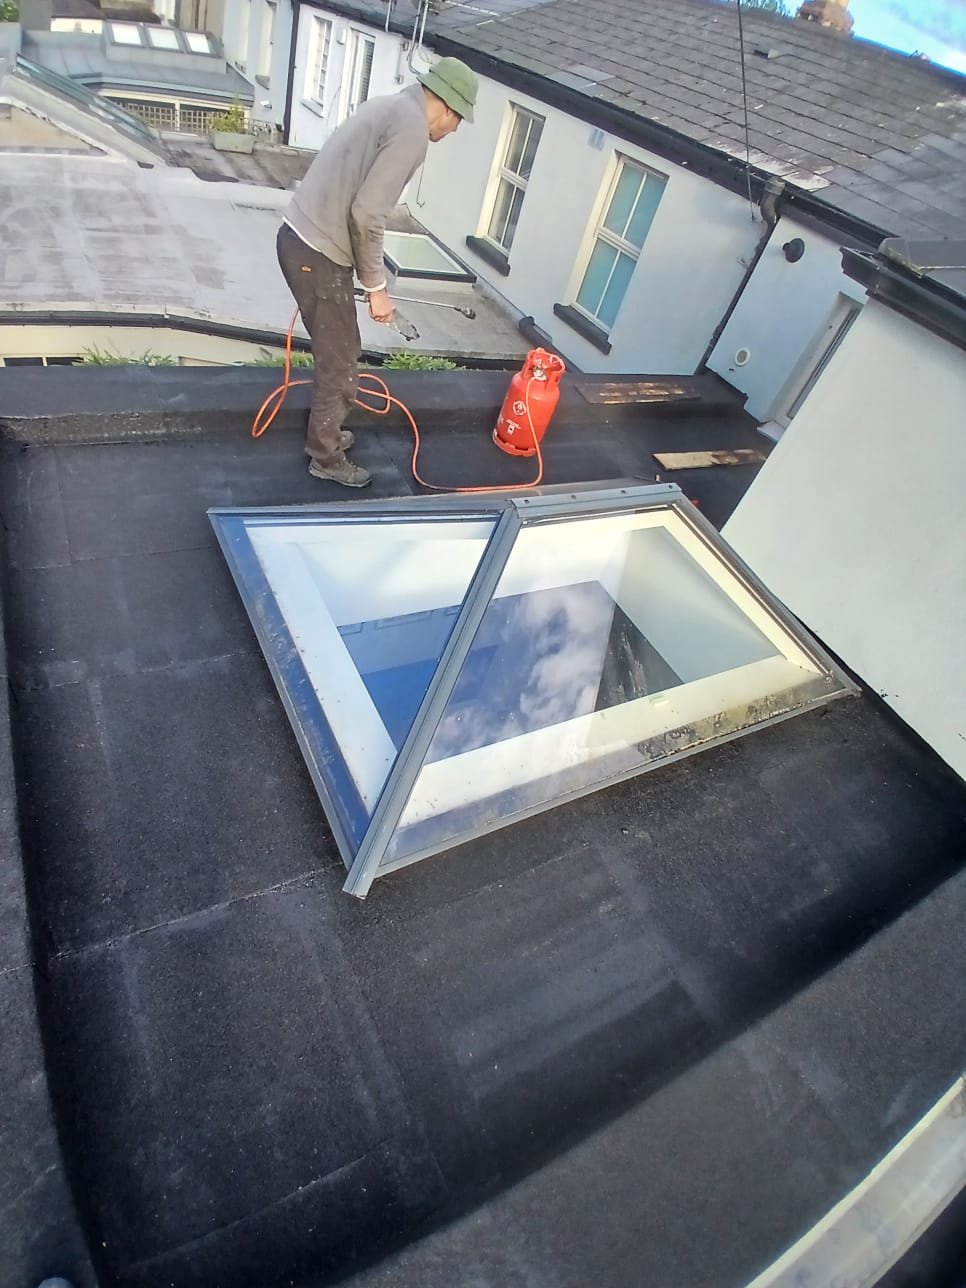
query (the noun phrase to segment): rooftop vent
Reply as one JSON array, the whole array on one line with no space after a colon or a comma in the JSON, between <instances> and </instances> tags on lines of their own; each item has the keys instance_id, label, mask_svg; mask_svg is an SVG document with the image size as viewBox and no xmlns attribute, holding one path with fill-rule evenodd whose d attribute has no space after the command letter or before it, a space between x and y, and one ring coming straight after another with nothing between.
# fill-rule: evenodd
<instances>
[{"instance_id":1,"label":"rooftop vent","mask_svg":"<svg viewBox=\"0 0 966 1288\"><path fill-rule=\"evenodd\" d=\"M554 489L500 500L451 496L267 510L212 510L210 516L285 704L349 873L345 890L363 898L376 877L581 795L851 692L849 681L736 560L677 487L664 485L578 492Z\"/></svg>"}]
</instances>

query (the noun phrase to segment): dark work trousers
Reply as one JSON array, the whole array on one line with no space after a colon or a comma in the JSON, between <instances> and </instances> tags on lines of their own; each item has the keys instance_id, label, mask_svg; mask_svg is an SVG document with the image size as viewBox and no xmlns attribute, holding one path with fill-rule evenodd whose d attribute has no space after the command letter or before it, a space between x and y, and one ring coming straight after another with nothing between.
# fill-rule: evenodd
<instances>
[{"instance_id":1,"label":"dark work trousers","mask_svg":"<svg viewBox=\"0 0 966 1288\"><path fill-rule=\"evenodd\" d=\"M356 399L358 380L358 362L361 346L353 289L353 270L335 263L303 242L288 225L282 224L277 237L277 250L280 267L298 306L303 323L311 338L314 367L313 389L306 444L306 453L325 466L344 459L339 437L340 429Z\"/></svg>"}]
</instances>

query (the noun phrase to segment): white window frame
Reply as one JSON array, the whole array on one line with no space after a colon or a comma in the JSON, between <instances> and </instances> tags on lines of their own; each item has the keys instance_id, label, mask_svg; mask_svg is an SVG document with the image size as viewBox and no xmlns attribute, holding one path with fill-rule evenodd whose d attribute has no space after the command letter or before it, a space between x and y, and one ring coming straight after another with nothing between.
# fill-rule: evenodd
<instances>
[{"instance_id":1,"label":"white window frame","mask_svg":"<svg viewBox=\"0 0 966 1288\"><path fill-rule=\"evenodd\" d=\"M309 55L304 94L305 99L323 108L333 39L333 24L331 20L313 15L309 46Z\"/></svg>"},{"instance_id":2,"label":"white window frame","mask_svg":"<svg viewBox=\"0 0 966 1288\"><path fill-rule=\"evenodd\" d=\"M277 13L277 7L276 0L264 0L259 39L258 68L257 74L265 83L270 79L273 59Z\"/></svg>"},{"instance_id":3,"label":"white window frame","mask_svg":"<svg viewBox=\"0 0 966 1288\"><path fill-rule=\"evenodd\" d=\"M369 96L372 85L372 73L374 69L376 49L376 37L351 27L348 32L344 66L342 103L340 113L340 122L346 120ZM372 56L369 62L369 73L365 83L365 93L362 94L365 65L365 48L371 46Z\"/></svg>"},{"instance_id":4,"label":"white window frame","mask_svg":"<svg viewBox=\"0 0 966 1288\"><path fill-rule=\"evenodd\" d=\"M520 118L528 118L528 128L520 156L522 160L526 153L534 128L542 132L547 119L527 108L512 102L498 153L500 159L494 171L490 193L484 207L484 216L481 220L480 235L493 245L504 255L509 255L516 231L516 227L508 243L505 239L508 230L513 198L507 208L507 221L501 236L494 236L491 230L499 205L502 191L506 186L521 194L520 211L530 180L507 166L517 123ZM536 148L534 154L534 165L536 156Z\"/></svg>"},{"instance_id":5,"label":"white window frame","mask_svg":"<svg viewBox=\"0 0 966 1288\"><path fill-rule=\"evenodd\" d=\"M606 333L610 332L616 323L626 295L622 298L613 322L607 323L578 302L596 246L601 241L618 250L607 285L601 295L601 305L606 295L607 289L622 255L633 260L635 268L641 256L653 223L648 228L640 247L606 227L605 223L622 177L626 169L636 170L644 177L624 229L631 223L648 180L652 178L667 186L668 177L633 157L618 152L594 218L588 231L579 261L579 271L575 274L570 295L573 309L593 325Z\"/></svg>"},{"instance_id":6,"label":"white window frame","mask_svg":"<svg viewBox=\"0 0 966 1288\"><path fill-rule=\"evenodd\" d=\"M241 0L238 12L238 45L234 65L239 71L246 72L249 60L249 47L251 35L251 20L252 0Z\"/></svg>"}]
</instances>

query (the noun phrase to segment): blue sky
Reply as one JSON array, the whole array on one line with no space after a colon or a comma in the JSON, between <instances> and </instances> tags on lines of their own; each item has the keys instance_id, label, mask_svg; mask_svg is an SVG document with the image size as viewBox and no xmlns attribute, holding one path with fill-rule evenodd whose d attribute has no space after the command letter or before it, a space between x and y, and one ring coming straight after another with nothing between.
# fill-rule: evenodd
<instances>
[{"instance_id":1,"label":"blue sky","mask_svg":"<svg viewBox=\"0 0 966 1288\"><path fill-rule=\"evenodd\" d=\"M854 19L854 35L906 52L921 51L933 60L966 74L966 0L850 0L849 9Z\"/></svg>"}]
</instances>

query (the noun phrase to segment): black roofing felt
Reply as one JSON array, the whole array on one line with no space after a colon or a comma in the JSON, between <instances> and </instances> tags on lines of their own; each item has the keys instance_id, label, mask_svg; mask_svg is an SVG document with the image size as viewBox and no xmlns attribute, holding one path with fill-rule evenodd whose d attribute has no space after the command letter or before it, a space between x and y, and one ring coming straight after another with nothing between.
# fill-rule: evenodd
<instances>
[{"instance_id":1,"label":"black roofing felt","mask_svg":"<svg viewBox=\"0 0 966 1288\"><path fill-rule=\"evenodd\" d=\"M966 78L944 68L805 22L747 9L743 15L752 164L785 175L790 184L813 188L819 206L834 207L885 233L920 238L962 236L966 214ZM427 42L446 53L460 53L494 76L520 74L542 78L546 95L565 90L576 114L605 106L704 147L745 159L745 130L737 6L704 0L596 0L591 12L582 0L550 0L538 5L506 0L494 17L474 6L453 5L427 23ZM386 9L370 0L317 0L321 4L383 24ZM660 155L673 155L674 144L665 152L657 135L652 141ZM678 154L690 165L694 160L677 143Z\"/></svg>"},{"instance_id":2,"label":"black roofing felt","mask_svg":"<svg viewBox=\"0 0 966 1288\"><path fill-rule=\"evenodd\" d=\"M48 387L90 418L21 413L3 424L4 598L21 823L48 1068L69 1171L103 1285L139 1288L320 1285L482 1203L472 1231L453 1226L449 1255L374 1272L397 1288L459 1283L640 1286L642 1264L662 1288L738 1285L773 1257L881 1155L950 1084L966 1054L954 987L966 948L954 929L962 905L966 788L870 697L852 698L564 807L380 882L364 905L340 893L344 872L280 703L205 515L210 505L299 503L338 495L305 474L297 396L281 427L253 443L240 391L232 425L206 431L192 390L219 376L187 372L181 403L148 410L116 422L85 371L50 370ZM550 482L653 475L651 451L762 444L739 408L679 417L589 406L570 389L545 442ZM525 480L533 464L502 457L487 437L506 377L400 375L391 381L426 428L425 475L463 485ZM375 472L375 494L408 494L408 441L400 422L357 416L357 459ZM720 524L750 475L738 467L695 472L683 485ZM476 1278L441 1277L440 1267L476 1257L488 1223L501 1221L515 1204L498 1259L491 1243ZM231 373L252 383L248 413L262 400L274 372ZM4 1043L0 1076L25 1086ZM773 1015L778 1024L756 1039L749 1027ZM35 1220L58 1209L42 1194Z\"/></svg>"}]
</instances>

